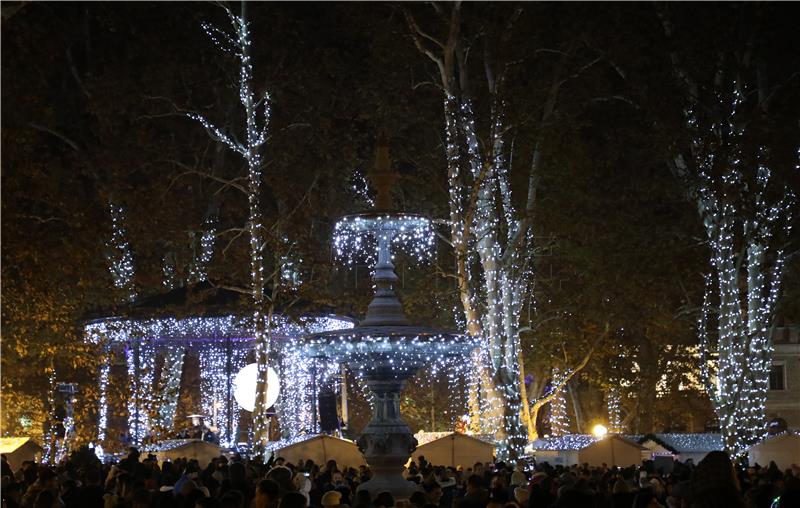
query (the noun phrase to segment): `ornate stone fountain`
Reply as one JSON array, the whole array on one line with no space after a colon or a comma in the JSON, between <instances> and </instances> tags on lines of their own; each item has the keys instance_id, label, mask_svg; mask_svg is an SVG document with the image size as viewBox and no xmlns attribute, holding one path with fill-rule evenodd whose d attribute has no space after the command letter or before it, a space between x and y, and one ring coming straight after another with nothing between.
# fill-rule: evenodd
<instances>
[{"instance_id":1,"label":"ornate stone fountain","mask_svg":"<svg viewBox=\"0 0 800 508\"><path fill-rule=\"evenodd\" d=\"M400 414L400 395L408 379L437 357L467 356L476 346L474 339L463 335L411 324L395 292L397 278L392 261L392 241L399 237L420 237L431 232L430 221L425 217L391 210L390 188L397 175L391 172L386 141L382 139L378 144L375 168L368 176L377 192L375 211L343 217L337 225L337 232L346 229L349 234L369 236L376 241L377 257L372 279L376 290L364 320L355 328L320 333L304 337L303 346L307 353L346 364L352 369L360 372L373 396L373 415L357 441L373 473L373 478L358 488L367 490L374 496L383 491L391 492L396 499L406 499L418 486L401 478L402 468L418 444Z\"/></svg>"}]
</instances>

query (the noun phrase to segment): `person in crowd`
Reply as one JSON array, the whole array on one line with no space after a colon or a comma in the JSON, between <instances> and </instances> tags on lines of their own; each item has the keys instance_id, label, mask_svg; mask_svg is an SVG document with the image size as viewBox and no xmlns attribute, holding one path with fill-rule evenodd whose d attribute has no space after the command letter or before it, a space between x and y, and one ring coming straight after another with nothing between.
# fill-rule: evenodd
<instances>
[{"instance_id":1,"label":"person in crowd","mask_svg":"<svg viewBox=\"0 0 800 508\"><path fill-rule=\"evenodd\" d=\"M21 502L24 491L24 484L20 482L9 482L2 485L0 492L2 492L2 499L5 504L5 508L19 508L22 506Z\"/></svg>"},{"instance_id":2,"label":"person in crowd","mask_svg":"<svg viewBox=\"0 0 800 508\"><path fill-rule=\"evenodd\" d=\"M6 454L2 454L0 457L0 476L4 477L8 477L13 479L14 473L9 463L8 464L8 459Z\"/></svg>"},{"instance_id":3,"label":"person in crowd","mask_svg":"<svg viewBox=\"0 0 800 508\"><path fill-rule=\"evenodd\" d=\"M489 493L485 487L484 478L478 474L473 474L467 478L465 488L465 495L455 501L455 508L485 508L489 498ZM477 464L473 470L478 469L482 471L483 467L482 464Z\"/></svg>"},{"instance_id":4,"label":"person in crowd","mask_svg":"<svg viewBox=\"0 0 800 508\"><path fill-rule=\"evenodd\" d=\"M277 508L280 498L280 485L272 479L265 479L259 481L255 490L254 505L255 508Z\"/></svg>"},{"instance_id":5,"label":"person in crowd","mask_svg":"<svg viewBox=\"0 0 800 508\"><path fill-rule=\"evenodd\" d=\"M269 460L251 459L235 454L199 463L196 459L182 458L160 462L152 455L144 457L132 447L118 463L101 463L94 455L72 456L56 465L47 465L26 461L16 473L3 475L0 491L4 508L58 507L117 508L410 508L555 508L563 507L644 508L742 507L781 508L800 506L800 466L782 470L774 462L765 467L737 468L725 452L712 452L696 465L676 462L670 473L659 470L648 460L638 466L622 468L606 465L553 466L546 463L534 464L478 463L465 467L444 467L426 458L410 464L404 474L405 478L416 479L419 489L407 499L396 499L386 491L372 498L366 490L357 489L372 477L368 466L352 467L332 460L321 466L310 460Z\"/></svg>"},{"instance_id":6,"label":"person in crowd","mask_svg":"<svg viewBox=\"0 0 800 508\"><path fill-rule=\"evenodd\" d=\"M374 508L393 508L395 505L395 500L391 493L386 491L379 493L375 498L373 502Z\"/></svg>"},{"instance_id":7,"label":"person in crowd","mask_svg":"<svg viewBox=\"0 0 800 508\"><path fill-rule=\"evenodd\" d=\"M323 508L338 508L342 505L341 501L342 497L341 493L335 490L331 490L326 492L321 498L320 503Z\"/></svg>"},{"instance_id":8,"label":"person in crowd","mask_svg":"<svg viewBox=\"0 0 800 508\"><path fill-rule=\"evenodd\" d=\"M702 459L692 473L691 485L692 497L692 506L699 508L709 508L724 507L735 508L744 507L744 501L741 494L739 481L733 463L727 453L720 451L712 451Z\"/></svg>"}]
</instances>

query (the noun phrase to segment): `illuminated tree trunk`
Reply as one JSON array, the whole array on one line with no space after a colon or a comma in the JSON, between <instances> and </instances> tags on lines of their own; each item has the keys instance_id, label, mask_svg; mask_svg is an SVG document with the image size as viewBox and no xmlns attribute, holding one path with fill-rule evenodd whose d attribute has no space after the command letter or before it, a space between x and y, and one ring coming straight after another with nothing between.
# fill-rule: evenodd
<instances>
[{"instance_id":1,"label":"illuminated tree trunk","mask_svg":"<svg viewBox=\"0 0 800 508\"><path fill-rule=\"evenodd\" d=\"M185 349L181 346L177 346L171 345L167 347L164 357L164 364L161 371L159 391L158 425L160 430L165 434L172 433L180 392L180 384L185 355Z\"/></svg>"},{"instance_id":2,"label":"illuminated tree trunk","mask_svg":"<svg viewBox=\"0 0 800 508\"><path fill-rule=\"evenodd\" d=\"M449 13L446 41L434 43L440 48L433 52L425 44L433 39L421 30L408 11L405 15L418 49L437 64L445 94L444 109L451 236L459 294L468 333L484 338L486 351L473 356L480 358L473 375L480 382L471 384L470 398L472 423L479 417L481 430L493 433L498 443L498 455L503 458L515 458L521 454L527 437L521 418L522 403L519 360L519 314L531 272L531 222L524 212L520 214L513 208L505 158L503 104L496 92L502 78L487 72L492 93L491 146L484 154L480 148L476 130L477 120L470 94L465 52L462 44L460 3L454 3ZM479 395L483 398L485 411L474 413Z\"/></svg>"},{"instance_id":3,"label":"illuminated tree trunk","mask_svg":"<svg viewBox=\"0 0 800 508\"><path fill-rule=\"evenodd\" d=\"M770 336L777 298L781 287L785 254L783 248L791 227L791 212L796 201L792 189L772 181L774 160L767 145L772 139L757 133L769 116L769 103L778 87L769 87L764 66L748 40L741 51L719 51L713 82L701 83L690 73L677 50L670 53L673 72L685 93L684 126L689 142L673 145L672 169L687 183L705 228L710 248L710 272L706 277L706 291L698 325L703 379L718 416L726 448L734 457L741 458L749 446L765 436L767 424L765 406L772 355ZM676 33L666 6L660 6L658 12L666 38L673 38ZM753 124L754 137L745 131ZM714 313L717 317L715 324L710 319Z\"/></svg>"},{"instance_id":4,"label":"illuminated tree trunk","mask_svg":"<svg viewBox=\"0 0 800 508\"><path fill-rule=\"evenodd\" d=\"M620 408L621 402L620 386L613 385L608 388L606 395L606 404L608 424L608 429L610 433L616 433L616 434L624 432L622 421ZM611 382L616 384L616 380L612 379Z\"/></svg>"},{"instance_id":5,"label":"illuminated tree trunk","mask_svg":"<svg viewBox=\"0 0 800 508\"><path fill-rule=\"evenodd\" d=\"M239 99L245 114L245 142L239 143L200 115L192 114L187 115L202 124L213 138L223 143L242 157L246 163L248 172L246 192L248 205L248 221L246 227L249 237L250 248L251 290L253 309L253 319L258 377L255 408L253 416L254 428L254 448L261 451L268 440L269 420L266 404L268 359L270 344L270 313L267 308L265 294L265 268L264 251L266 244L266 236L261 213L262 155L267 138L267 129L270 116L270 107L268 93L257 99L252 86L253 73L250 53L251 37L248 23L245 18L245 3L242 3L242 16L235 16L228 8L224 7L233 29L230 33L205 24L204 28L213 41L225 51L235 54L239 61ZM257 116L259 107L263 107L263 119L260 123Z\"/></svg>"},{"instance_id":6,"label":"illuminated tree trunk","mask_svg":"<svg viewBox=\"0 0 800 508\"><path fill-rule=\"evenodd\" d=\"M789 232L794 195L788 188L780 189L771 200L771 173L762 146L751 163L746 163L743 154L744 128L738 126L737 109L745 99L740 86L733 82L732 93L720 94L717 109L726 113L720 119L704 125L691 108L686 112L687 129L694 136L687 156L680 154L673 160L673 168L689 182L697 182L692 189L709 239L711 274L707 277L706 292L698 328L701 344L703 376L718 417L727 450L734 456L741 457L748 447L766 434L766 415L765 406L772 352L769 335L782 279L784 252L781 246ZM717 314L716 330L709 319L712 314Z\"/></svg>"},{"instance_id":7,"label":"illuminated tree trunk","mask_svg":"<svg viewBox=\"0 0 800 508\"><path fill-rule=\"evenodd\" d=\"M569 432L569 422L566 403L566 394L564 389L554 390L555 395L550 402L550 425L551 435L556 436L563 436ZM552 376L553 384L557 386L563 383L565 375L558 368L554 368Z\"/></svg>"},{"instance_id":8,"label":"illuminated tree trunk","mask_svg":"<svg viewBox=\"0 0 800 508\"><path fill-rule=\"evenodd\" d=\"M148 417L152 408L151 400L152 386L148 389L147 382L152 380L152 373L142 360L143 355L149 357L149 348L144 352L140 336L126 324L126 361L128 372L128 388L126 405L128 412L128 433L132 444L139 446L148 429L149 421ZM137 295L134 278L133 254L126 237L124 208L110 201L109 206L112 230L110 239L107 245L108 250L106 255L113 284L122 296L121 300L126 303L134 302ZM109 370L108 366L103 366L100 373L99 384L101 389L99 415L98 440L102 443L105 437L108 405L108 382Z\"/></svg>"},{"instance_id":9,"label":"illuminated tree trunk","mask_svg":"<svg viewBox=\"0 0 800 508\"><path fill-rule=\"evenodd\" d=\"M532 441L538 438L538 433L536 430L536 423L540 409L546 404L552 402L555 397L564 397L563 393L567 388L567 383L587 365L597 346L608 334L609 326L606 322L605 331L596 338L590 348L584 355L580 362L574 366L565 370L557 378L554 374L550 379L550 385L546 392L541 395L529 400L530 413L528 424L528 440ZM545 386L544 379L535 385L531 391L537 394L545 390ZM567 359L565 356L565 363Z\"/></svg>"},{"instance_id":10,"label":"illuminated tree trunk","mask_svg":"<svg viewBox=\"0 0 800 508\"><path fill-rule=\"evenodd\" d=\"M766 433L766 399L772 355L772 348L769 335L774 317L775 302L780 289L784 256L782 249L775 245L768 247L761 243L757 238L771 237L773 232L762 225L762 231L755 231L747 227L743 228L746 246L741 249L733 248L737 237L733 227L735 223L733 207L723 206L724 212L706 220L712 247L712 269L714 276L707 279L707 288L699 328L703 357L704 377L719 420L727 450L734 456L741 456L750 445L760 440ZM788 227L789 221L787 206L792 198L789 192L774 210L776 220L767 222L776 229ZM712 339L712 326L708 318L712 314L712 304L717 315L716 345ZM765 252L771 252L772 262L767 263ZM709 360L715 364L711 369L707 368ZM715 362L711 359L714 352L717 357Z\"/></svg>"}]
</instances>

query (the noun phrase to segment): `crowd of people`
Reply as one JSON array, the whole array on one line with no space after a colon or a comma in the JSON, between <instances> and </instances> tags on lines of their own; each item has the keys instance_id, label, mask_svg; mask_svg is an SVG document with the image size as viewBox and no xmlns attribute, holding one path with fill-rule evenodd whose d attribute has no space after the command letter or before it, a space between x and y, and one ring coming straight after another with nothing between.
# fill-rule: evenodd
<instances>
[{"instance_id":1,"label":"crowd of people","mask_svg":"<svg viewBox=\"0 0 800 508\"><path fill-rule=\"evenodd\" d=\"M321 466L309 460L294 464L277 457L266 462L235 456L217 458L206 464L184 459L159 463L153 455L143 457L132 447L127 456L115 464L102 464L91 452L75 453L58 466L47 466L28 461L14 472L4 456L2 463L2 508L378 508L651 508L664 507L777 508L800 507L800 467L782 471L773 463L766 467L736 468L725 452L711 452L697 465L677 463L670 473L656 471L652 462L628 468L576 466L566 467L535 464L476 463L468 467L443 467L430 464L422 457L403 471L404 477L420 486L408 499L395 500L389 492L378 493L375 497L357 487L372 476L367 466L349 467L332 460Z\"/></svg>"}]
</instances>

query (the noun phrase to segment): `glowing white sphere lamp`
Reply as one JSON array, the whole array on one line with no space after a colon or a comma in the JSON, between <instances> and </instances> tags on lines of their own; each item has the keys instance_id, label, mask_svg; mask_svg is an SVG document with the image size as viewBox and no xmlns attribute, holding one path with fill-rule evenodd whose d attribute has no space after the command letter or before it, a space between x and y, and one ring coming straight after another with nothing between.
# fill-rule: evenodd
<instances>
[{"instance_id":1,"label":"glowing white sphere lamp","mask_svg":"<svg viewBox=\"0 0 800 508\"><path fill-rule=\"evenodd\" d=\"M242 368L237 374L234 379L234 397L241 408L251 412L255 409L258 372L256 363L251 363ZM280 381L276 372L272 367L268 367L266 405L268 408L274 405L278 398L280 391Z\"/></svg>"},{"instance_id":2,"label":"glowing white sphere lamp","mask_svg":"<svg viewBox=\"0 0 800 508\"><path fill-rule=\"evenodd\" d=\"M608 434L608 430L605 426L601 424L598 424L593 427L592 432L592 433L596 438L600 439L604 437Z\"/></svg>"}]
</instances>

